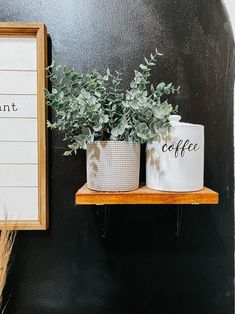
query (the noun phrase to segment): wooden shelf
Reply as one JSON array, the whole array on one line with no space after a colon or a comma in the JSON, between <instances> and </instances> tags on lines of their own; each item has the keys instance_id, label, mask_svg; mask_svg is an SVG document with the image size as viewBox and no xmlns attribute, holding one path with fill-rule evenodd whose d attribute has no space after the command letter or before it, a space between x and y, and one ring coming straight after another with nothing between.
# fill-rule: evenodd
<instances>
[{"instance_id":1,"label":"wooden shelf","mask_svg":"<svg viewBox=\"0 0 235 314\"><path fill-rule=\"evenodd\" d=\"M121 204L191 204L195 205L200 204L218 204L218 193L206 187L199 191L193 192L166 192L150 189L145 186L141 186L136 190L128 192L101 192L90 190L86 184L78 190L75 197L75 203L78 205L98 205Z\"/></svg>"}]
</instances>

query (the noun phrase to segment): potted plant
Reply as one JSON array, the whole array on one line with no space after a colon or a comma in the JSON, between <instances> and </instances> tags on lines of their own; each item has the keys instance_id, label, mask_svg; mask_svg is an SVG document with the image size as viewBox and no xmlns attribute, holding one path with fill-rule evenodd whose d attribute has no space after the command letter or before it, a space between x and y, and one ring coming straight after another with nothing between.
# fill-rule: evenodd
<instances>
[{"instance_id":1,"label":"potted plant","mask_svg":"<svg viewBox=\"0 0 235 314\"><path fill-rule=\"evenodd\" d=\"M48 127L58 130L63 133L64 139L68 144L68 148L63 155L67 156L76 153L80 149L87 149L87 184L89 188L100 191L127 191L137 189L139 184L140 148L140 143L151 142L170 129L169 118L173 108L166 99L169 94L178 92L179 88L175 88L171 83L167 85L163 82L155 85L150 85L149 79L152 67L156 65L156 57L161 54L156 50L149 58L145 58L144 64L140 64L139 69L134 72L134 77L128 90L121 89L122 75L117 71L111 72L108 68L104 74L94 70L85 75L69 67L53 64L47 68L49 78L53 86L52 91L46 90L47 104L52 107L56 115L54 123L48 122Z\"/></svg>"}]
</instances>

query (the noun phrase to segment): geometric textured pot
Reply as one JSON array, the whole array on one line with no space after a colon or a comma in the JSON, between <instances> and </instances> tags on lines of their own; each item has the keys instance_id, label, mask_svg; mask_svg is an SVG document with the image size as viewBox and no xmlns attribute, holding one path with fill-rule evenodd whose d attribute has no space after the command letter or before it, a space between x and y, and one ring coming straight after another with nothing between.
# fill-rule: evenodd
<instances>
[{"instance_id":1,"label":"geometric textured pot","mask_svg":"<svg viewBox=\"0 0 235 314\"><path fill-rule=\"evenodd\" d=\"M140 143L135 143L123 141L97 141L87 145L87 185L89 189L100 191L129 191L137 189L139 185L140 157Z\"/></svg>"}]
</instances>

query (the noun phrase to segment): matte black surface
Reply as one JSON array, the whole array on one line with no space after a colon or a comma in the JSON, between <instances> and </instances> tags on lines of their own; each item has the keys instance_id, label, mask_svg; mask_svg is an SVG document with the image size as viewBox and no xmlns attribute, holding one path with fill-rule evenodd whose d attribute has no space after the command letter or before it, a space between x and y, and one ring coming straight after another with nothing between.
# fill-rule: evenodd
<instances>
[{"instance_id":1,"label":"matte black surface","mask_svg":"<svg viewBox=\"0 0 235 314\"><path fill-rule=\"evenodd\" d=\"M226 14L219 0L81 0L56 1L0 0L0 21L40 21L46 24L52 40L52 53L57 62L75 66L83 71L91 69L118 68L129 82L134 69L156 46L163 54L154 73L153 80L173 82L182 86L181 95L173 101L178 103L184 120L205 125L206 138L205 161L205 184L220 192L220 206L186 206L180 238L174 236L176 206L115 206L111 211L108 240L102 241L97 234L95 212L91 206L74 207L74 193L85 181L85 152L76 157L61 157L64 148L58 133L52 133L50 140L50 230L43 232L19 232L6 295L11 294L7 312L11 314L106 314L233 314L233 143L232 139L233 101L232 97L233 77L233 38Z\"/></svg>"}]
</instances>

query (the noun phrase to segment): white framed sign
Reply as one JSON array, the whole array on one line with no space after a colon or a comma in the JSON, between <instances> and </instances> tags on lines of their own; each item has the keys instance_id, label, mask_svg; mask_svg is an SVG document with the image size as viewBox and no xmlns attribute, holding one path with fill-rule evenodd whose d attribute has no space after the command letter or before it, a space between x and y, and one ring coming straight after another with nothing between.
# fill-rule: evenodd
<instances>
[{"instance_id":1,"label":"white framed sign","mask_svg":"<svg viewBox=\"0 0 235 314\"><path fill-rule=\"evenodd\" d=\"M47 117L44 93L47 83L45 69L47 65L47 33L45 25L40 23L0 23L0 229L5 224L9 229L22 230L34 230L46 229L48 225L47 178L47 151L46 142L47 137L46 122ZM7 215L7 222L4 221Z\"/></svg>"}]
</instances>

